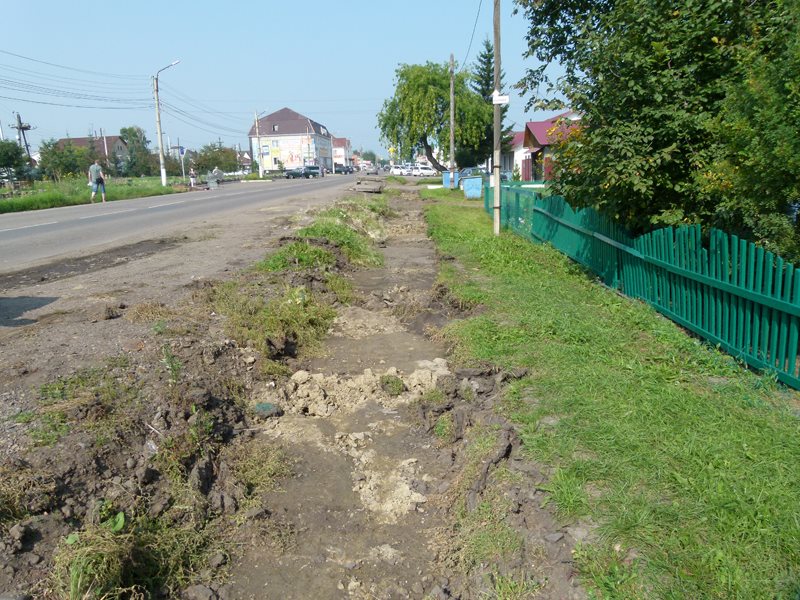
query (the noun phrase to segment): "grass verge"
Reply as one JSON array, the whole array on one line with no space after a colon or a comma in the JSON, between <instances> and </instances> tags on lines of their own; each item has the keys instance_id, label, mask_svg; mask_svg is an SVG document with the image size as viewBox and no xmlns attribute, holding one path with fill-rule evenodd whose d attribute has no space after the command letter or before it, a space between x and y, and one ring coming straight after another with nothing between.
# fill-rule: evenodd
<instances>
[{"instance_id":1,"label":"grass verge","mask_svg":"<svg viewBox=\"0 0 800 600\"><path fill-rule=\"evenodd\" d=\"M777 386L771 378L743 370L733 359L693 339L645 305L621 297L589 280L581 269L550 248L530 244L510 234L493 237L490 222L480 207L453 209L452 203L436 203L426 209L431 233L441 252L456 257L465 267L457 284L454 270L444 276L452 294L471 304L478 298L484 309L476 316L451 324L443 333L454 346L456 359L464 363L491 361L503 367L527 366L534 375L513 384L502 408L516 426L529 455L555 467L550 483L550 501L563 521L588 518L599 527L594 540L576 549L576 559L587 586L602 598L797 598L800 593L800 452L796 394Z\"/></svg>"},{"instance_id":2,"label":"grass verge","mask_svg":"<svg viewBox=\"0 0 800 600\"><path fill-rule=\"evenodd\" d=\"M0 203L0 214L7 213L83 204L89 204L91 192L84 179L69 179L58 183L42 182L37 182L37 187L23 196L7 198ZM150 178L115 178L108 181L106 185L107 192L106 197L107 201L165 195L178 191L171 187L162 187L159 178ZM95 201L100 201L99 191Z\"/></svg>"}]
</instances>

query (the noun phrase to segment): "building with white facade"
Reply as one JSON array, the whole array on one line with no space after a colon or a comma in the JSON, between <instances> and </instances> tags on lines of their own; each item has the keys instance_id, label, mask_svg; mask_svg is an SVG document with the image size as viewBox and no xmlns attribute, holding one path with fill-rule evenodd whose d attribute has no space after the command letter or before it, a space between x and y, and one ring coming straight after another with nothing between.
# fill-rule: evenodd
<instances>
[{"instance_id":1,"label":"building with white facade","mask_svg":"<svg viewBox=\"0 0 800 600\"><path fill-rule=\"evenodd\" d=\"M343 138L333 137L333 156L334 164L349 166L353 166L353 157L351 143L348 138Z\"/></svg>"},{"instance_id":2,"label":"building with white facade","mask_svg":"<svg viewBox=\"0 0 800 600\"><path fill-rule=\"evenodd\" d=\"M333 171L333 151L332 136L325 126L288 108L283 109L256 120L249 132L252 155L258 163L260 173L270 170L276 170L282 167L287 169L309 165L317 165Z\"/></svg>"}]
</instances>

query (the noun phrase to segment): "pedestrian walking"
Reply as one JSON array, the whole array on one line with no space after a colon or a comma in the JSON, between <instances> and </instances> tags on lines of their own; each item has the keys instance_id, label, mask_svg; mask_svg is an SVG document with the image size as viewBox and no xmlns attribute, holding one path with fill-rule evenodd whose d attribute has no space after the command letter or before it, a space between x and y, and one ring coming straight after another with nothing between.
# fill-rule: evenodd
<instances>
[{"instance_id":1,"label":"pedestrian walking","mask_svg":"<svg viewBox=\"0 0 800 600\"><path fill-rule=\"evenodd\" d=\"M197 174L193 167L191 167L189 173L190 188L194 188L196 186Z\"/></svg>"},{"instance_id":2,"label":"pedestrian walking","mask_svg":"<svg viewBox=\"0 0 800 600\"><path fill-rule=\"evenodd\" d=\"M102 201L104 204L106 200L105 179L103 171L98 159L90 166L88 171L89 183L92 189L90 201L93 203L98 189L100 189Z\"/></svg>"}]
</instances>

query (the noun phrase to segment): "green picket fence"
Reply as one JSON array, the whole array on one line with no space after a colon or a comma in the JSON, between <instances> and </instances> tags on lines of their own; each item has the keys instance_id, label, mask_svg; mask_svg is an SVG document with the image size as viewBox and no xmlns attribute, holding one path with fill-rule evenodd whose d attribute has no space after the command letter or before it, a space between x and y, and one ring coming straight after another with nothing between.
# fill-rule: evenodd
<instances>
[{"instance_id":1,"label":"green picket fence","mask_svg":"<svg viewBox=\"0 0 800 600\"><path fill-rule=\"evenodd\" d=\"M775 372L780 381L800 390L798 343L800 329L800 270L772 253L720 230L712 230L705 245L698 226L660 229L635 238L593 209L573 210L562 197L552 196L545 198L529 189L502 185L501 190L501 225L534 242L549 243L596 274L608 285L631 297L643 300L674 321L754 367ZM486 187L483 208L492 216L493 189Z\"/></svg>"}]
</instances>

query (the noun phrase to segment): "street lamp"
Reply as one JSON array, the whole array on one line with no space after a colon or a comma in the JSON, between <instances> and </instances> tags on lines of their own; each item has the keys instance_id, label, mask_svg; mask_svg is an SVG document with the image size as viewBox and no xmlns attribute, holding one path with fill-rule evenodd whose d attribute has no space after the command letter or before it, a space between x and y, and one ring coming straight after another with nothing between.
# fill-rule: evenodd
<instances>
[{"instance_id":1,"label":"street lamp","mask_svg":"<svg viewBox=\"0 0 800 600\"><path fill-rule=\"evenodd\" d=\"M153 84L155 104L157 133L159 148L160 174L162 186L166 186L167 182L166 175L165 160L161 127L160 110L160 105L158 93L158 79L159 73L179 63L180 59L174 61L165 67L159 69L153 77Z\"/></svg>"}]
</instances>

